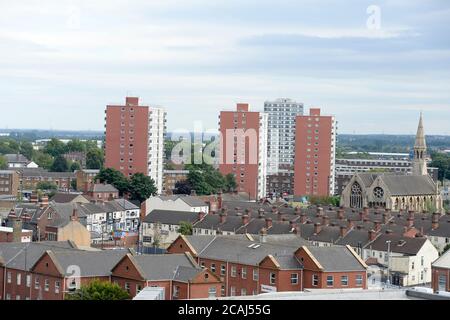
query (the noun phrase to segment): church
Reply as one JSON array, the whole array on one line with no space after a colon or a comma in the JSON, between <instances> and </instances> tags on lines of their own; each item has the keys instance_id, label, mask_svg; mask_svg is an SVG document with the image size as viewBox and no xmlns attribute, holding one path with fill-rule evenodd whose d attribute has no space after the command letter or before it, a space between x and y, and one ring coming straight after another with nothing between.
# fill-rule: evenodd
<instances>
[{"instance_id":1,"label":"church","mask_svg":"<svg viewBox=\"0 0 450 320\"><path fill-rule=\"evenodd\" d=\"M442 212L443 208L443 201L438 186L428 174L426 158L427 150L423 124L423 119L421 114L414 147L413 169L411 175L400 175L396 173L356 173L352 178L343 191L341 197L341 204L345 207L353 208L357 209L365 207L380 207L390 209L394 211L405 210L412 210L418 212L432 210L438 212Z\"/></svg>"}]
</instances>

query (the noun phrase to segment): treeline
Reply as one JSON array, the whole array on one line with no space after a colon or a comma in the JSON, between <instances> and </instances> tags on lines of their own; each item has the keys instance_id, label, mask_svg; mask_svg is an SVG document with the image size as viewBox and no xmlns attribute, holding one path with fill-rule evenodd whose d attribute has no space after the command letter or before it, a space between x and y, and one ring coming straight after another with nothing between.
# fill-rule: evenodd
<instances>
[{"instance_id":1,"label":"treeline","mask_svg":"<svg viewBox=\"0 0 450 320\"><path fill-rule=\"evenodd\" d=\"M58 139L54 138L49 141L42 150L34 150L31 142L25 141L19 141L9 138L2 138L0 141L0 168L5 167L6 163L6 159L1 155L10 154L21 154L31 161L35 162L38 166L51 171L58 172L72 172L81 169L81 164L76 161L69 161L63 156L67 153L72 152L82 152L86 154L86 169L102 169L104 158L102 149L97 147L97 141L82 141L78 139L71 140L66 144Z\"/></svg>"}]
</instances>

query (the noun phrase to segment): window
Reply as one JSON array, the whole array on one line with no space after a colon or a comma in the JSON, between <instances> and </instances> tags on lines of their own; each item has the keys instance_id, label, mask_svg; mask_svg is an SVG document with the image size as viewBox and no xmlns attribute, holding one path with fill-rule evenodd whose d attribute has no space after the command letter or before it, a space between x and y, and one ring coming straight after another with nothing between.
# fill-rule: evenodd
<instances>
[{"instance_id":1,"label":"window","mask_svg":"<svg viewBox=\"0 0 450 320\"><path fill-rule=\"evenodd\" d=\"M215 273L216 271L216 265L213 263L212 262L211 266L210 270L211 268L211 272Z\"/></svg>"},{"instance_id":2,"label":"window","mask_svg":"<svg viewBox=\"0 0 450 320\"><path fill-rule=\"evenodd\" d=\"M348 276L341 276L341 285L344 286L348 286Z\"/></svg>"},{"instance_id":3,"label":"window","mask_svg":"<svg viewBox=\"0 0 450 320\"><path fill-rule=\"evenodd\" d=\"M49 280L47 279L45 279L44 284L44 289L45 291L49 291Z\"/></svg>"},{"instance_id":4,"label":"window","mask_svg":"<svg viewBox=\"0 0 450 320\"><path fill-rule=\"evenodd\" d=\"M236 277L237 271L236 266L232 266L231 269L231 277Z\"/></svg>"},{"instance_id":5,"label":"window","mask_svg":"<svg viewBox=\"0 0 450 320\"><path fill-rule=\"evenodd\" d=\"M221 275L224 276L226 275L226 265L222 264L221 267Z\"/></svg>"},{"instance_id":6,"label":"window","mask_svg":"<svg viewBox=\"0 0 450 320\"><path fill-rule=\"evenodd\" d=\"M270 274L270 284L272 285L276 284L276 274L272 272Z\"/></svg>"},{"instance_id":7,"label":"window","mask_svg":"<svg viewBox=\"0 0 450 320\"><path fill-rule=\"evenodd\" d=\"M39 289L40 286L39 281L39 277L36 277L35 280L35 289Z\"/></svg>"},{"instance_id":8,"label":"window","mask_svg":"<svg viewBox=\"0 0 450 320\"><path fill-rule=\"evenodd\" d=\"M11 296L8 292L6 295L6 300L11 300Z\"/></svg>"},{"instance_id":9,"label":"window","mask_svg":"<svg viewBox=\"0 0 450 320\"><path fill-rule=\"evenodd\" d=\"M17 285L21 285L21 273L17 273L16 279L17 281Z\"/></svg>"},{"instance_id":10,"label":"window","mask_svg":"<svg viewBox=\"0 0 450 320\"><path fill-rule=\"evenodd\" d=\"M297 285L298 283L298 275L297 273L293 273L292 275L291 273L291 284L293 285Z\"/></svg>"},{"instance_id":11,"label":"window","mask_svg":"<svg viewBox=\"0 0 450 320\"><path fill-rule=\"evenodd\" d=\"M244 288L242 288L241 291L241 296L246 296L247 294L247 290Z\"/></svg>"},{"instance_id":12,"label":"window","mask_svg":"<svg viewBox=\"0 0 450 320\"><path fill-rule=\"evenodd\" d=\"M319 278L317 274L314 274L312 277L312 285L314 286L318 286L319 282Z\"/></svg>"},{"instance_id":13,"label":"window","mask_svg":"<svg viewBox=\"0 0 450 320\"><path fill-rule=\"evenodd\" d=\"M424 266L424 256L421 256L421 266Z\"/></svg>"},{"instance_id":14,"label":"window","mask_svg":"<svg viewBox=\"0 0 450 320\"><path fill-rule=\"evenodd\" d=\"M200 262L202 263L200 264L202 268L205 268L205 263L204 262Z\"/></svg>"},{"instance_id":15,"label":"window","mask_svg":"<svg viewBox=\"0 0 450 320\"><path fill-rule=\"evenodd\" d=\"M60 281L55 281L55 293L59 293L60 291Z\"/></svg>"},{"instance_id":16,"label":"window","mask_svg":"<svg viewBox=\"0 0 450 320\"><path fill-rule=\"evenodd\" d=\"M130 293L130 283L126 282L125 281L125 286L124 287L127 292Z\"/></svg>"},{"instance_id":17,"label":"window","mask_svg":"<svg viewBox=\"0 0 450 320\"><path fill-rule=\"evenodd\" d=\"M213 286L209 288L208 293L208 294L210 298L216 297L217 292L215 291L217 291L215 286Z\"/></svg>"},{"instance_id":18,"label":"window","mask_svg":"<svg viewBox=\"0 0 450 320\"><path fill-rule=\"evenodd\" d=\"M258 281L259 280L259 276L258 269L253 269L253 279L254 281Z\"/></svg>"},{"instance_id":19,"label":"window","mask_svg":"<svg viewBox=\"0 0 450 320\"><path fill-rule=\"evenodd\" d=\"M20 295L16 295L16 300L21 300L21 296Z\"/></svg>"},{"instance_id":20,"label":"window","mask_svg":"<svg viewBox=\"0 0 450 320\"><path fill-rule=\"evenodd\" d=\"M142 286L139 284L137 285L136 286L136 294L137 294L142 290Z\"/></svg>"},{"instance_id":21,"label":"window","mask_svg":"<svg viewBox=\"0 0 450 320\"><path fill-rule=\"evenodd\" d=\"M414 262L412 262L411 268L413 271L415 266Z\"/></svg>"},{"instance_id":22,"label":"window","mask_svg":"<svg viewBox=\"0 0 450 320\"><path fill-rule=\"evenodd\" d=\"M327 276L327 286L333 286L334 281L333 276Z\"/></svg>"},{"instance_id":23,"label":"window","mask_svg":"<svg viewBox=\"0 0 450 320\"><path fill-rule=\"evenodd\" d=\"M179 296L179 286L174 285L173 288L173 297L178 298Z\"/></svg>"},{"instance_id":24,"label":"window","mask_svg":"<svg viewBox=\"0 0 450 320\"><path fill-rule=\"evenodd\" d=\"M31 275L26 275L26 285L28 288L31 287Z\"/></svg>"},{"instance_id":25,"label":"window","mask_svg":"<svg viewBox=\"0 0 450 320\"><path fill-rule=\"evenodd\" d=\"M7 274L7 283L11 283L11 280L12 276L10 271L8 271Z\"/></svg>"},{"instance_id":26,"label":"window","mask_svg":"<svg viewBox=\"0 0 450 320\"><path fill-rule=\"evenodd\" d=\"M423 281L424 276L424 272L422 271L421 270L420 276L420 280Z\"/></svg>"},{"instance_id":27,"label":"window","mask_svg":"<svg viewBox=\"0 0 450 320\"><path fill-rule=\"evenodd\" d=\"M247 277L247 269L246 267L242 267L241 274L242 279L246 279Z\"/></svg>"},{"instance_id":28,"label":"window","mask_svg":"<svg viewBox=\"0 0 450 320\"><path fill-rule=\"evenodd\" d=\"M363 276L361 275L356 275L356 286L362 286L363 284Z\"/></svg>"}]
</instances>

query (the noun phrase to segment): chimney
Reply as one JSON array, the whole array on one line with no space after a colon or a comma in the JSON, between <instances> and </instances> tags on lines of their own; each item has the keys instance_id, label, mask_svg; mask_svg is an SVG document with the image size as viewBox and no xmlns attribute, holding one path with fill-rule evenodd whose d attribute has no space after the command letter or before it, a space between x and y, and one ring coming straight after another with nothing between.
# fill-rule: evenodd
<instances>
[{"instance_id":1,"label":"chimney","mask_svg":"<svg viewBox=\"0 0 450 320\"><path fill-rule=\"evenodd\" d=\"M20 219L14 219L12 229L13 227L13 242L22 242L22 220Z\"/></svg>"},{"instance_id":2,"label":"chimney","mask_svg":"<svg viewBox=\"0 0 450 320\"><path fill-rule=\"evenodd\" d=\"M412 217L408 217L406 226L408 227L406 228L411 228L414 224L414 218Z\"/></svg>"},{"instance_id":3,"label":"chimney","mask_svg":"<svg viewBox=\"0 0 450 320\"><path fill-rule=\"evenodd\" d=\"M205 215L205 213L203 212L199 212L198 215L198 219L199 221L203 220L203 219Z\"/></svg>"},{"instance_id":4,"label":"chimney","mask_svg":"<svg viewBox=\"0 0 450 320\"><path fill-rule=\"evenodd\" d=\"M432 225L432 230L434 230L438 228L439 226L439 218L440 214L438 213L433 213L432 216L432 222L431 227Z\"/></svg>"},{"instance_id":5,"label":"chimney","mask_svg":"<svg viewBox=\"0 0 450 320\"><path fill-rule=\"evenodd\" d=\"M337 218L341 220L344 219L344 214L345 210L343 208L339 208L337 212Z\"/></svg>"},{"instance_id":6,"label":"chimney","mask_svg":"<svg viewBox=\"0 0 450 320\"><path fill-rule=\"evenodd\" d=\"M349 219L347 219L347 228L348 230L352 229L354 225L353 226L353 221Z\"/></svg>"},{"instance_id":7,"label":"chimney","mask_svg":"<svg viewBox=\"0 0 450 320\"><path fill-rule=\"evenodd\" d=\"M220 224L222 224L226 222L226 220L227 214L224 212L220 213L219 216Z\"/></svg>"},{"instance_id":8,"label":"chimney","mask_svg":"<svg viewBox=\"0 0 450 320\"><path fill-rule=\"evenodd\" d=\"M258 208L258 216L259 218L263 218L264 216L264 209L260 208L259 210Z\"/></svg>"},{"instance_id":9,"label":"chimney","mask_svg":"<svg viewBox=\"0 0 450 320\"><path fill-rule=\"evenodd\" d=\"M299 207L295 207L294 211L295 213L295 215L300 215L301 213L301 208Z\"/></svg>"},{"instance_id":10,"label":"chimney","mask_svg":"<svg viewBox=\"0 0 450 320\"><path fill-rule=\"evenodd\" d=\"M376 236L376 231L372 229L373 230L371 230L367 233L369 233L369 240L371 241L375 240Z\"/></svg>"},{"instance_id":11,"label":"chimney","mask_svg":"<svg viewBox=\"0 0 450 320\"><path fill-rule=\"evenodd\" d=\"M267 232L266 228L262 228L260 231L260 241L261 243L265 243L267 240Z\"/></svg>"},{"instance_id":12,"label":"chimney","mask_svg":"<svg viewBox=\"0 0 450 320\"><path fill-rule=\"evenodd\" d=\"M389 214L386 212L385 211L382 215L382 217L383 221L382 219L383 224L387 224L389 220Z\"/></svg>"},{"instance_id":13,"label":"chimney","mask_svg":"<svg viewBox=\"0 0 450 320\"><path fill-rule=\"evenodd\" d=\"M40 207L41 209L48 206L49 202L49 200L48 196L42 196L41 198Z\"/></svg>"},{"instance_id":14,"label":"chimney","mask_svg":"<svg viewBox=\"0 0 450 320\"><path fill-rule=\"evenodd\" d=\"M245 214L249 216L251 219L251 209L247 208L246 210L245 208Z\"/></svg>"},{"instance_id":15,"label":"chimney","mask_svg":"<svg viewBox=\"0 0 450 320\"><path fill-rule=\"evenodd\" d=\"M266 229L268 229L272 227L272 218L267 218L266 217L265 222Z\"/></svg>"},{"instance_id":16,"label":"chimney","mask_svg":"<svg viewBox=\"0 0 450 320\"><path fill-rule=\"evenodd\" d=\"M291 229L291 230L297 227L297 223L294 221L289 221L289 225Z\"/></svg>"},{"instance_id":17,"label":"chimney","mask_svg":"<svg viewBox=\"0 0 450 320\"><path fill-rule=\"evenodd\" d=\"M192 189L190 195L192 196L196 196L196 190Z\"/></svg>"},{"instance_id":18,"label":"chimney","mask_svg":"<svg viewBox=\"0 0 450 320\"><path fill-rule=\"evenodd\" d=\"M408 219L411 218L412 218L413 221L414 219L414 211L412 210L411 209L408 213Z\"/></svg>"},{"instance_id":19,"label":"chimney","mask_svg":"<svg viewBox=\"0 0 450 320\"><path fill-rule=\"evenodd\" d=\"M300 214L300 223L303 224L306 222L307 218L306 214L303 212Z\"/></svg>"},{"instance_id":20,"label":"chimney","mask_svg":"<svg viewBox=\"0 0 450 320\"><path fill-rule=\"evenodd\" d=\"M364 207L363 210L365 218L366 217L370 216L369 215L369 208L368 207Z\"/></svg>"},{"instance_id":21,"label":"chimney","mask_svg":"<svg viewBox=\"0 0 450 320\"><path fill-rule=\"evenodd\" d=\"M314 226L314 234L316 234L316 235L320 233L322 229L322 227L320 223L315 223Z\"/></svg>"},{"instance_id":22,"label":"chimney","mask_svg":"<svg viewBox=\"0 0 450 320\"><path fill-rule=\"evenodd\" d=\"M272 213L277 213L278 211L276 206L272 206L272 207L271 211L272 209Z\"/></svg>"},{"instance_id":23,"label":"chimney","mask_svg":"<svg viewBox=\"0 0 450 320\"><path fill-rule=\"evenodd\" d=\"M377 233L378 232L381 230L381 221L377 220L375 220L374 223L374 229Z\"/></svg>"},{"instance_id":24,"label":"chimney","mask_svg":"<svg viewBox=\"0 0 450 320\"><path fill-rule=\"evenodd\" d=\"M78 221L78 211L76 207L74 207L73 210L71 218L71 221Z\"/></svg>"},{"instance_id":25,"label":"chimney","mask_svg":"<svg viewBox=\"0 0 450 320\"><path fill-rule=\"evenodd\" d=\"M347 228L344 226L340 226L340 237L344 237L345 236L347 232Z\"/></svg>"},{"instance_id":26,"label":"chimney","mask_svg":"<svg viewBox=\"0 0 450 320\"><path fill-rule=\"evenodd\" d=\"M223 200L222 193L221 190L218 194L218 209L221 209L223 204Z\"/></svg>"},{"instance_id":27,"label":"chimney","mask_svg":"<svg viewBox=\"0 0 450 320\"><path fill-rule=\"evenodd\" d=\"M277 220L279 221L283 221L282 215L283 216L282 212L278 211L277 214Z\"/></svg>"},{"instance_id":28,"label":"chimney","mask_svg":"<svg viewBox=\"0 0 450 320\"><path fill-rule=\"evenodd\" d=\"M322 225L327 226L329 225L329 221L330 221L329 217L325 215L325 216L322 217Z\"/></svg>"},{"instance_id":29,"label":"chimney","mask_svg":"<svg viewBox=\"0 0 450 320\"><path fill-rule=\"evenodd\" d=\"M248 215L243 215L242 217L242 221L243 225L247 225L248 224L250 220Z\"/></svg>"},{"instance_id":30,"label":"chimney","mask_svg":"<svg viewBox=\"0 0 450 320\"><path fill-rule=\"evenodd\" d=\"M363 221L364 217L364 212L362 211L359 212L359 217L360 221Z\"/></svg>"},{"instance_id":31,"label":"chimney","mask_svg":"<svg viewBox=\"0 0 450 320\"><path fill-rule=\"evenodd\" d=\"M317 209L316 216L318 217L322 217L323 215L323 209L322 207L318 207Z\"/></svg>"},{"instance_id":32,"label":"chimney","mask_svg":"<svg viewBox=\"0 0 450 320\"><path fill-rule=\"evenodd\" d=\"M301 236L301 230L299 225L298 227L297 223L294 228L293 233L298 236Z\"/></svg>"}]
</instances>

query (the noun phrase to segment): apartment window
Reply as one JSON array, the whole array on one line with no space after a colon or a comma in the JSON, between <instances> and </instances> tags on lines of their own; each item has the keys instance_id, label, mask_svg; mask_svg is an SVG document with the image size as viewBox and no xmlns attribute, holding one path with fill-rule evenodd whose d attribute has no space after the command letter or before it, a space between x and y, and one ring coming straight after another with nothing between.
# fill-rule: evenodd
<instances>
[{"instance_id":1,"label":"apartment window","mask_svg":"<svg viewBox=\"0 0 450 320\"><path fill-rule=\"evenodd\" d=\"M137 285L136 286L136 294L137 294L142 290L142 286L139 284Z\"/></svg>"},{"instance_id":2,"label":"apartment window","mask_svg":"<svg viewBox=\"0 0 450 320\"><path fill-rule=\"evenodd\" d=\"M221 275L224 276L226 275L226 267L223 263L221 266Z\"/></svg>"},{"instance_id":3,"label":"apartment window","mask_svg":"<svg viewBox=\"0 0 450 320\"><path fill-rule=\"evenodd\" d=\"M6 300L11 300L11 296L8 292L6 295Z\"/></svg>"},{"instance_id":4,"label":"apartment window","mask_svg":"<svg viewBox=\"0 0 450 320\"><path fill-rule=\"evenodd\" d=\"M412 262L411 269L414 270L415 264L416 263Z\"/></svg>"},{"instance_id":5,"label":"apartment window","mask_svg":"<svg viewBox=\"0 0 450 320\"><path fill-rule=\"evenodd\" d=\"M424 256L421 256L421 266L424 266Z\"/></svg>"},{"instance_id":6,"label":"apartment window","mask_svg":"<svg viewBox=\"0 0 450 320\"><path fill-rule=\"evenodd\" d=\"M11 280L12 276L10 271L8 271L7 274L7 283L11 283Z\"/></svg>"},{"instance_id":7,"label":"apartment window","mask_svg":"<svg viewBox=\"0 0 450 320\"><path fill-rule=\"evenodd\" d=\"M327 276L327 286L333 286L334 280L333 276Z\"/></svg>"},{"instance_id":8,"label":"apartment window","mask_svg":"<svg viewBox=\"0 0 450 320\"><path fill-rule=\"evenodd\" d=\"M246 267L242 267L241 274L242 279L246 279L247 277L247 269Z\"/></svg>"},{"instance_id":9,"label":"apartment window","mask_svg":"<svg viewBox=\"0 0 450 320\"><path fill-rule=\"evenodd\" d=\"M130 293L130 283L129 282L125 282L125 286L124 287L127 292Z\"/></svg>"},{"instance_id":10,"label":"apartment window","mask_svg":"<svg viewBox=\"0 0 450 320\"><path fill-rule=\"evenodd\" d=\"M294 273L292 274L291 275L291 284L293 285L297 285L298 283L298 273Z\"/></svg>"},{"instance_id":11,"label":"apartment window","mask_svg":"<svg viewBox=\"0 0 450 320\"><path fill-rule=\"evenodd\" d=\"M236 277L237 271L237 270L236 266L232 266L231 269L231 277Z\"/></svg>"},{"instance_id":12,"label":"apartment window","mask_svg":"<svg viewBox=\"0 0 450 320\"><path fill-rule=\"evenodd\" d=\"M253 279L254 281L258 281L259 280L259 276L258 269L253 269Z\"/></svg>"},{"instance_id":13,"label":"apartment window","mask_svg":"<svg viewBox=\"0 0 450 320\"><path fill-rule=\"evenodd\" d=\"M242 288L241 291L241 296L246 296L247 294L247 290L244 288Z\"/></svg>"},{"instance_id":14,"label":"apartment window","mask_svg":"<svg viewBox=\"0 0 450 320\"><path fill-rule=\"evenodd\" d=\"M20 287L21 283L21 273L17 273L16 279L17 283L17 285L19 285Z\"/></svg>"},{"instance_id":15,"label":"apartment window","mask_svg":"<svg viewBox=\"0 0 450 320\"><path fill-rule=\"evenodd\" d=\"M225 296L226 294L226 290L224 285L222 285L221 288L221 296Z\"/></svg>"},{"instance_id":16,"label":"apartment window","mask_svg":"<svg viewBox=\"0 0 450 320\"><path fill-rule=\"evenodd\" d=\"M215 286L213 286L209 288L208 293L209 297L211 298L216 297L217 291Z\"/></svg>"},{"instance_id":17,"label":"apartment window","mask_svg":"<svg viewBox=\"0 0 450 320\"><path fill-rule=\"evenodd\" d=\"M272 285L276 284L276 274L272 272L270 274L270 284Z\"/></svg>"},{"instance_id":18,"label":"apartment window","mask_svg":"<svg viewBox=\"0 0 450 320\"><path fill-rule=\"evenodd\" d=\"M31 287L31 275L26 275L26 285L28 288Z\"/></svg>"},{"instance_id":19,"label":"apartment window","mask_svg":"<svg viewBox=\"0 0 450 320\"><path fill-rule=\"evenodd\" d=\"M233 286L231 286L230 289L230 296L235 296L236 294L236 288Z\"/></svg>"},{"instance_id":20,"label":"apartment window","mask_svg":"<svg viewBox=\"0 0 450 320\"><path fill-rule=\"evenodd\" d=\"M44 289L45 291L49 291L49 280L47 279L45 279L44 284Z\"/></svg>"},{"instance_id":21,"label":"apartment window","mask_svg":"<svg viewBox=\"0 0 450 320\"><path fill-rule=\"evenodd\" d=\"M39 289L40 286L39 281L39 277L36 277L35 280L35 289Z\"/></svg>"},{"instance_id":22,"label":"apartment window","mask_svg":"<svg viewBox=\"0 0 450 320\"><path fill-rule=\"evenodd\" d=\"M216 265L213 263L212 262L211 266L210 270L211 268L211 272L215 273L216 271Z\"/></svg>"},{"instance_id":23,"label":"apartment window","mask_svg":"<svg viewBox=\"0 0 450 320\"><path fill-rule=\"evenodd\" d=\"M205 263L203 262L201 262L200 266L201 264L201 268L205 268Z\"/></svg>"},{"instance_id":24,"label":"apartment window","mask_svg":"<svg viewBox=\"0 0 450 320\"><path fill-rule=\"evenodd\" d=\"M179 286L174 285L173 288L173 297L178 298L179 296Z\"/></svg>"},{"instance_id":25,"label":"apartment window","mask_svg":"<svg viewBox=\"0 0 450 320\"><path fill-rule=\"evenodd\" d=\"M56 294L60 292L60 281L55 281L55 292Z\"/></svg>"},{"instance_id":26,"label":"apartment window","mask_svg":"<svg viewBox=\"0 0 450 320\"><path fill-rule=\"evenodd\" d=\"M348 276L341 276L341 285L344 286L348 286Z\"/></svg>"},{"instance_id":27,"label":"apartment window","mask_svg":"<svg viewBox=\"0 0 450 320\"><path fill-rule=\"evenodd\" d=\"M363 276L361 275L356 275L356 286L362 286L363 284Z\"/></svg>"},{"instance_id":28,"label":"apartment window","mask_svg":"<svg viewBox=\"0 0 450 320\"><path fill-rule=\"evenodd\" d=\"M16 300L21 300L21 296L20 295L16 295Z\"/></svg>"}]
</instances>

